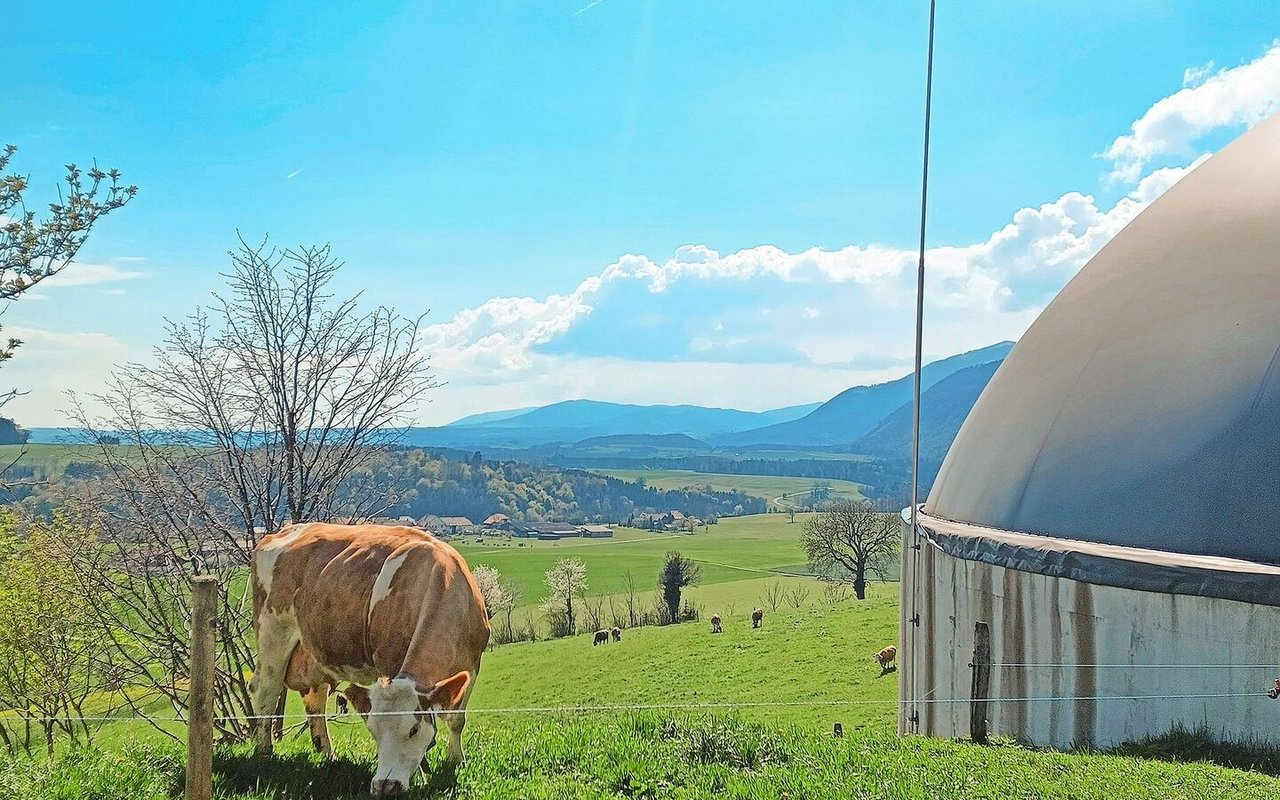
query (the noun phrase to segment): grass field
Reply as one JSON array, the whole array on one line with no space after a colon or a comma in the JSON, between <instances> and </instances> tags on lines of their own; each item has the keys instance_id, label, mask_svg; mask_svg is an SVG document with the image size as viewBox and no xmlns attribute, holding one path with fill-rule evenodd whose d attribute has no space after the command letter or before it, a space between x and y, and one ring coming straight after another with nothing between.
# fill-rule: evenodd
<instances>
[{"instance_id":1,"label":"grass field","mask_svg":"<svg viewBox=\"0 0 1280 800\"><path fill-rule=\"evenodd\" d=\"M58 478L64 473L68 465L75 462L93 462L99 457L98 445L36 444L26 445L0 445L0 463L7 465L16 461L18 466L31 469L38 478Z\"/></svg>"},{"instance_id":2,"label":"grass field","mask_svg":"<svg viewBox=\"0 0 1280 800\"><path fill-rule=\"evenodd\" d=\"M1280 781L1268 774L1206 763L1211 756L1280 773L1275 757L1244 750L1207 749L1193 737L1128 749L1128 755L1042 753L1007 744L992 747L895 736L896 674L881 676L869 655L896 635L897 605L894 587L881 585L865 603L828 604L820 600L767 615L763 629L752 629L744 611L725 620L725 633L713 637L705 623L627 630L622 642L594 648L589 636L499 647L485 655L467 730L468 759L455 774L445 770L436 751L430 779L408 797L474 799L649 798L653 800L907 798L1106 798L1267 798L1280 796ZM182 748L136 726L124 737L122 723L90 751L63 753L54 758L0 760L0 796L17 800L168 800L182 795ZM219 749L215 766L215 796L221 800L335 800L366 796L373 760L372 740L357 718L347 717L331 725L340 758L328 763L311 754L303 736L287 737L274 759L255 759L244 745ZM836 740L829 732L840 721L847 735ZM561 709L543 713L512 711L532 707ZM597 706L633 706L637 711L603 710ZM749 704L735 709L710 709L710 705Z\"/></svg>"},{"instance_id":3,"label":"grass field","mask_svg":"<svg viewBox=\"0 0 1280 800\"><path fill-rule=\"evenodd\" d=\"M813 478L705 473L677 470L599 470L602 474L628 481L644 480L645 484L653 488L666 490L681 489L694 486L708 486L717 491L741 491L767 499L772 507L787 508L795 505L798 497L809 493L815 482ZM831 487L831 499L856 499L862 497L863 485L849 481L819 479Z\"/></svg>"},{"instance_id":4,"label":"grass field","mask_svg":"<svg viewBox=\"0 0 1280 800\"><path fill-rule=\"evenodd\" d=\"M1064 800L1134 800L1152 798L1191 800L1260 800L1277 796L1280 780L1265 775L1203 763L1181 763L1114 755L1045 753L1009 745L986 747L945 741L899 738L879 732L860 732L836 740L826 734L763 725L731 717L644 714L570 715L551 720L514 719L500 726L477 727L469 737L469 760L453 775L442 769L435 754L432 777L406 797L466 800L584 800L600 798L647 798L651 800L849 800L898 800L1057 798ZM12 800L167 800L181 795L182 761L178 748L151 746L125 753L89 753L48 762L0 764L0 794ZM373 756L368 746L324 764L298 743L291 743L271 760L254 759L243 746L220 752L215 765L215 796L221 800L342 800L366 797Z\"/></svg>"},{"instance_id":5,"label":"grass field","mask_svg":"<svg viewBox=\"0 0 1280 800\"><path fill-rule=\"evenodd\" d=\"M805 574L805 556L799 541L804 516L798 514L795 523L789 523L786 516L778 514L723 519L716 525L700 528L693 534L657 533L621 528L613 540L568 539L555 542L525 542L523 547L510 539L489 537L480 545L473 536L451 542L473 566L484 564L496 568L506 578L518 581L529 603L541 602L547 596L543 576L561 558L575 558L587 565L588 594L594 596L614 594L624 591L627 571L631 572L646 597L654 587L665 553L676 549L702 566L702 586L691 595L697 601L710 587L730 583L774 578L783 574Z\"/></svg>"}]
</instances>

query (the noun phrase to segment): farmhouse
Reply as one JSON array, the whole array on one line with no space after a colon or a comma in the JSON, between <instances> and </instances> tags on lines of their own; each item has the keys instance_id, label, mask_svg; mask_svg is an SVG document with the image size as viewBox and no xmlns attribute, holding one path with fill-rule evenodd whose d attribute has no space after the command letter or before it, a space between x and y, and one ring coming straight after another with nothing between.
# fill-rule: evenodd
<instances>
[{"instance_id":1,"label":"farmhouse","mask_svg":"<svg viewBox=\"0 0 1280 800\"><path fill-rule=\"evenodd\" d=\"M636 516L633 521L634 525L643 529L654 530L680 530L691 526L690 518L677 509L671 511L652 513L644 513Z\"/></svg>"},{"instance_id":2,"label":"farmhouse","mask_svg":"<svg viewBox=\"0 0 1280 800\"><path fill-rule=\"evenodd\" d=\"M613 529L605 525L586 525L578 527L579 535L584 538L612 538L614 535Z\"/></svg>"},{"instance_id":3,"label":"farmhouse","mask_svg":"<svg viewBox=\"0 0 1280 800\"><path fill-rule=\"evenodd\" d=\"M441 517L434 515L426 515L418 521L417 526L438 535L454 536L468 531L474 527L474 523L464 517Z\"/></svg>"},{"instance_id":4,"label":"farmhouse","mask_svg":"<svg viewBox=\"0 0 1280 800\"><path fill-rule=\"evenodd\" d=\"M1280 674L1273 664L1280 649L1280 449L1280 201L1280 116L1260 124L1179 181L1112 239L1047 307L1001 365L960 430L912 531L904 513L899 730L949 738L969 732L974 633L982 622L990 634L990 698L1045 698L1044 702L991 702L987 711L992 733L1036 745L1104 747L1167 733L1176 726L1235 741L1280 742L1275 704L1262 694Z\"/></svg>"},{"instance_id":5,"label":"farmhouse","mask_svg":"<svg viewBox=\"0 0 1280 800\"><path fill-rule=\"evenodd\" d=\"M511 523L510 517L505 514L500 513L496 513L486 517L482 524L487 527L498 528L503 528L508 527Z\"/></svg>"}]
</instances>

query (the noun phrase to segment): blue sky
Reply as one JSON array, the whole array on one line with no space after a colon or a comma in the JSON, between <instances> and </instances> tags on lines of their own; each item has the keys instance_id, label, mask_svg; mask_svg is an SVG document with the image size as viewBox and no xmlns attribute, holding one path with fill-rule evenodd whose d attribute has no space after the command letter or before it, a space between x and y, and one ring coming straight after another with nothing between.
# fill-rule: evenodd
<instances>
[{"instance_id":1,"label":"blue sky","mask_svg":"<svg viewBox=\"0 0 1280 800\"><path fill-rule=\"evenodd\" d=\"M824 399L853 383L897 377L910 362L912 249L916 238L926 3L720 2L544 1L518 3L379 3L327 9L311 3L227 3L157 12L152 4L25 4L9 14L10 72L0 109L0 140L21 146L14 166L50 192L68 160L116 165L142 190L135 203L103 224L66 277L8 308L3 323L29 342L2 378L31 392L5 409L27 425L60 424L63 389L91 392L121 359L143 359L162 334L162 317L186 315L218 288L237 231L284 245L329 241L346 264L342 287L410 314L431 310L424 343L445 382L419 420L432 424L479 411L581 397L634 402L693 402L755 409ZM931 261L927 351L935 357L1017 336L1088 257L1186 168L1280 106L1280 29L1272 3L1159 1L1035 3L993 2L940 4L930 227Z\"/></svg>"}]
</instances>

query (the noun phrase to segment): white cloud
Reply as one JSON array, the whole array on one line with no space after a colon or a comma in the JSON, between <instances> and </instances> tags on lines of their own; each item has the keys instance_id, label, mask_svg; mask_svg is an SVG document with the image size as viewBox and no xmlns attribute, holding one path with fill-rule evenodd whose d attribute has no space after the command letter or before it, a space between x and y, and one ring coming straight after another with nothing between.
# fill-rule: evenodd
<instances>
[{"instance_id":1,"label":"white cloud","mask_svg":"<svg viewBox=\"0 0 1280 800\"><path fill-rule=\"evenodd\" d=\"M497 297L426 329L420 341L444 381L480 385L535 380L549 369L563 371L538 355L539 348L560 338L607 301L601 290L616 281L637 281L648 287L654 304L667 302L661 296L682 284L756 281L764 297L770 297L768 285L822 284L847 287L837 306L824 309L813 298L832 298L832 290L824 290L801 306L755 308L759 321L750 341L738 330L731 335L693 335L688 348L695 357L754 342L764 335L804 355L813 366L844 370L863 357L902 351L907 329L900 324L912 310L916 254L912 249L852 246L836 250L814 248L793 254L768 244L724 255L704 245L685 245L663 263L631 253L581 282L572 292L545 297ZM1108 240L1192 167L1162 169L1148 176L1109 209L1100 208L1093 196L1072 192L1042 206L1019 209L1009 223L981 242L965 246L943 246L929 250L927 297L931 331L950 330L938 355L957 351L948 341L975 347L1020 335L1038 311ZM879 325L887 335L860 336L859 325ZM634 315L645 311L629 306L611 311ZM824 326L819 331L796 329L805 324ZM724 334L724 322L716 322L714 333ZM961 326L978 333L961 335Z\"/></svg>"},{"instance_id":2,"label":"white cloud","mask_svg":"<svg viewBox=\"0 0 1280 800\"><path fill-rule=\"evenodd\" d=\"M69 405L64 393L72 390L83 398L101 389L108 379L115 364L123 361L127 354L125 345L113 336L96 332L61 332L6 324L1 335L14 337L24 341L15 356L0 369L0 389L14 388L28 393L12 400L0 410L3 415L12 417L25 426L43 426L54 427L66 424L66 415L62 413Z\"/></svg>"},{"instance_id":3,"label":"white cloud","mask_svg":"<svg viewBox=\"0 0 1280 800\"><path fill-rule=\"evenodd\" d=\"M104 264L80 262L74 262L59 273L42 281L41 286L45 288L95 285L136 279L144 277L146 273L134 270L130 270L111 264Z\"/></svg>"},{"instance_id":4,"label":"white cloud","mask_svg":"<svg viewBox=\"0 0 1280 800\"><path fill-rule=\"evenodd\" d=\"M1130 132L1116 139L1104 153L1115 165L1109 177L1114 181L1135 182L1152 161L1169 156L1187 158L1195 155L1194 146L1204 136L1221 128L1250 126L1280 110L1280 40L1276 40L1259 58L1241 66L1222 69L1208 76L1213 64L1188 70L1184 76L1185 88L1156 102L1132 124Z\"/></svg>"},{"instance_id":5,"label":"white cloud","mask_svg":"<svg viewBox=\"0 0 1280 800\"><path fill-rule=\"evenodd\" d=\"M1203 65L1196 67L1188 67L1184 70L1183 81L1183 87L1194 87L1200 85L1212 74L1216 66L1214 61L1211 60Z\"/></svg>"}]
</instances>

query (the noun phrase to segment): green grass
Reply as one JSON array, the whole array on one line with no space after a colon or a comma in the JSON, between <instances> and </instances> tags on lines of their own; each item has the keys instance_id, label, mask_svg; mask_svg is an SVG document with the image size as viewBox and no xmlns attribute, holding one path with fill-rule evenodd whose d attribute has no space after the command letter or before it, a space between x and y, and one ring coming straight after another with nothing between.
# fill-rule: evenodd
<instances>
[{"instance_id":1,"label":"green grass","mask_svg":"<svg viewBox=\"0 0 1280 800\"><path fill-rule=\"evenodd\" d=\"M792 525L783 514L728 518L692 534L653 533L619 528L621 535L611 540L568 539L555 542L530 542L519 548L518 541L489 538L479 546L472 537L452 542L472 567L483 564L496 568L504 577L518 581L530 603L541 602L546 596L544 574L561 558L575 558L586 564L589 595L604 595L622 592L626 585L625 574L630 571L646 596L653 587L665 553L677 550L701 564L703 586L797 572L806 559L799 540L803 517L799 515Z\"/></svg>"},{"instance_id":2,"label":"green grass","mask_svg":"<svg viewBox=\"0 0 1280 800\"><path fill-rule=\"evenodd\" d=\"M1010 746L987 747L927 739L901 739L881 731L856 732L838 739L823 733L760 724L732 716L641 713L612 715L564 715L548 719L514 719L469 731L469 758L455 774L444 769L433 753L431 777L408 795L412 798L465 798L469 800L583 800L601 798L800 800L979 798L1044 798L1116 800L1159 797L1204 800L1272 798L1280 791L1280 781L1267 776L1203 763L1177 763L1112 755L1047 753ZM13 800L164 800L179 796L183 777L180 750L175 747L138 748L127 755L99 752L67 756L52 762L15 760L0 765L0 794ZM333 800L366 797L373 753L369 743L326 764L306 751L305 742L290 741L274 759L255 759L244 745L219 751L215 764L215 796L221 800Z\"/></svg>"},{"instance_id":3,"label":"green grass","mask_svg":"<svg viewBox=\"0 0 1280 800\"><path fill-rule=\"evenodd\" d=\"M75 462L94 462L100 457L100 448L96 445L47 444L0 445L0 463L7 465L16 461L17 466L30 468L37 477L51 479L61 478L68 465Z\"/></svg>"},{"instance_id":4,"label":"green grass","mask_svg":"<svg viewBox=\"0 0 1280 800\"><path fill-rule=\"evenodd\" d=\"M725 632L712 636L708 622L625 630L622 642L594 647L588 634L555 641L502 645L485 656L471 706L478 710L497 708L607 706L802 703L819 699L825 705L746 708L739 712L746 718L825 731L839 720L847 730L864 727L892 728L895 718L896 676L882 676L871 655L897 639L896 587L881 585L867 602L831 609L814 593L804 608L766 611L763 629L751 628L749 605L740 606L732 617L721 608Z\"/></svg>"},{"instance_id":5,"label":"green grass","mask_svg":"<svg viewBox=\"0 0 1280 800\"><path fill-rule=\"evenodd\" d=\"M800 496L809 494L815 479L796 477L703 473L679 470L598 470L602 474L628 481L644 480L647 486L657 489L670 490L687 488L693 486L708 486L717 491L740 491L767 499L771 506L786 508L795 505ZM851 481L819 479L816 481L830 485L832 490L831 499L855 499L863 497L863 485Z\"/></svg>"},{"instance_id":6,"label":"green grass","mask_svg":"<svg viewBox=\"0 0 1280 800\"><path fill-rule=\"evenodd\" d=\"M831 607L816 596L801 608L767 612L763 629L751 629L745 608L725 619L725 633L713 636L705 623L627 630L621 642L593 648L587 635L554 641L501 646L485 655L467 727L468 761L454 774L445 769L434 752L430 779L409 795L413 798L467 798L471 800L625 798L661 800L897 798L1093 798L1119 800L1146 798L1267 798L1280 796L1276 754L1263 748L1213 745L1196 733L1179 732L1111 754L1041 752L1006 744L987 747L895 735L896 675L880 676L870 654L896 637L896 587L879 585L867 602ZM16 800L168 800L182 795L183 749L144 728L117 723L100 735L91 751L62 751L54 759L0 758L0 797ZM311 753L305 736L289 735L273 759L256 759L245 745L220 748L215 761L215 796L221 800L336 800L366 796L374 758L372 740L357 718L349 716L331 724L339 759L327 763ZM793 703L811 700L822 703L714 710L700 707L722 704ZM626 711L583 708L619 705L650 708ZM512 711L531 707L562 709L547 714ZM829 732L840 721L847 735L837 740ZM289 723L299 719L295 696Z\"/></svg>"}]
</instances>

